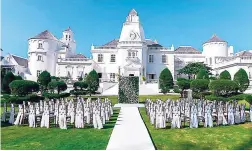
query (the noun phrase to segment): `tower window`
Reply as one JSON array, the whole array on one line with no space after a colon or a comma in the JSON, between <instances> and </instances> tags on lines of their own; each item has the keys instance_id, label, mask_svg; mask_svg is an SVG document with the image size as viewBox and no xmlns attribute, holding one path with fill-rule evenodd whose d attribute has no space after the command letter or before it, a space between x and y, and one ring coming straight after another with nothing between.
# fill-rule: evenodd
<instances>
[{"instance_id":1,"label":"tower window","mask_svg":"<svg viewBox=\"0 0 252 151\"><path fill-rule=\"evenodd\" d=\"M71 37L69 34L69 39L70 41Z\"/></svg>"},{"instance_id":2,"label":"tower window","mask_svg":"<svg viewBox=\"0 0 252 151\"><path fill-rule=\"evenodd\" d=\"M154 61L154 56L153 55L149 55L149 63L153 63Z\"/></svg>"},{"instance_id":3,"label":"tower window","mask_svg":"<svg viewBox=\"0 0 252 151\"><path fill-rule=\"evenodd\" d=\"M112 54L111 57L110 62L116 62L116 58L115 54Z\"/></svg>"},{"instance_id":4,"label":"tower window","mask_svg":"<svg viewBox=\"0 0 252 151\"><path fill-rule=\"evenodd\" d=\"M98 62L103 62L103 54L98 54Z\"/></svg>"},{"instance_id":5,"label":"tower window","mask_svg":"<svg viewBox=\"0 0 252 151\"><path fill-rule=\"evenodd\" d=\"M66 41L68 39L68 35L66 35Z\"/></svg>"},{"instance_id":6,"label":"tower window","mask_svg":"<svg viewBox=\"0 0 252 151\"><path fill-rule=\"evenodd\" d=\"M43 56L39 55L37 60L40 61L42 61L42 57Z\"/></svg>"},{"instance_id":7,"label":"tower window","mask_svg":"<svg viewBox=\"0 0 252 151\"><path fill-rule=\"evenodd\" d=\"M38 49L42 49L43 47L42 43L40 41L38 44Z\"/></svg>"},{"instance_id":8,"label":"tower window","mask_svg":"<svg viewBox=\"0 0 252 151\"><path fill-rule=\"evenodd\" d=\"M40 75L42 71L41 70L37 70L37 77L39 77L39 75Z\"/></svg>"},{"instance_id":9,"label":"tower window","mask_svg":"<svg viewBox=\"0 0 252 151\"><path fill-rule=\"evenodd\" d=\"M167 60L166 55L162 55L162 63L167 63Z\"/></svg>"}]
</instances>

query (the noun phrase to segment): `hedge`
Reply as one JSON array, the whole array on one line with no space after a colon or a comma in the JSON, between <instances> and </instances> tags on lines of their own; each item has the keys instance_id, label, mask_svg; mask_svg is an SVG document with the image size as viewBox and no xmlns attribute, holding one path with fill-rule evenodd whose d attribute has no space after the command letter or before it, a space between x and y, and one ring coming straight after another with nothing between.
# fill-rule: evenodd
<instances>
[{"instance_id":1,"label":"hedge","mask_svg":"<svg viewBox=\"0 0 252 151\"><path fill-rule=\"evenodd\" d=\"M21 97L15 96L10 96L7 100L6 102L10 102L19 104L23 102L23 101L38 102L41 100L42 100L46 99L42 96L39 96L35 94L31 94L26 96Z\"/></svg>"},{"instance_id":2,"label":"hedge","mask_svg":"<svg viewBox=\"0 0 252 151\"><path fill-rule=\"evenodd\" d=\"M70 96L70 93L62 93L58 94L54 93L45 93L47 92L43 93L43 96L49 99L56 99L68 97Z\"/></svg>"}]
</instances>

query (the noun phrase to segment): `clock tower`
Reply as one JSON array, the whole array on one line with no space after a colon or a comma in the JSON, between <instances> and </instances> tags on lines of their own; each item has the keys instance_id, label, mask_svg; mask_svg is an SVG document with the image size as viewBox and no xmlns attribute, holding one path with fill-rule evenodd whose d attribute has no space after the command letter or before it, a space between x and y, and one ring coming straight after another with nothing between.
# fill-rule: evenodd
<instances>
[{"instance_id":1,"label":"clock tower","mask_svg":"<svg viewBox=\"0 0 252 151\"><path fill-rule=\"evenodd\" d=\"M145 73L147 56L147 46L145 40L144 31L142 26L139 20L139 18L138 14L135 9L132 9L127 16L122 28L121 33L118 44L118 57L122 58L118 63L121 68L122 66L121 75L128 76L139 76L141 81L141 77L146 75Z\"/></svg>"},{"instance_id":2,"label":"clock tower","mask_svg":"<svg viewBox=\"0 0 252 151\"><path fill-rule=\"evenodd\" d=\"M140 23L138 13L134 10L136 9L132 9L129 13L127 17L126 16L126 20L123 25L120 37L119 42L132 41L144 41L145 39L143 28L141 24Z\"/></svg>"}]
</instances>

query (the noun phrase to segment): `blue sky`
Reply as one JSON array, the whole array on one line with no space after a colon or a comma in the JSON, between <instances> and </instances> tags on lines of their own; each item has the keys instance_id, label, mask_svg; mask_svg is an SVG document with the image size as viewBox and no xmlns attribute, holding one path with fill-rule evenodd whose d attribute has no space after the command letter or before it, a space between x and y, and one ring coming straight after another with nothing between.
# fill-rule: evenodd
<instances>
[{"instance_id":1,"label":"blue sky","mask_svg":"<svg viewBox=\"0 0 252 151\"><path fill-rule=\"evenodd\" d=\"M176 47L183 45L190 45L202 51L202 43L207 40L215 33L221 38L229 42L229 44L234 46L235 51L252 49L252 0L2 0L1 40L2 44L1 47L4 51L4 54L9 53L27 57L27 39L36 35L45 30L48 30L58 38L61 38L63 30L70 26L75 34L75 39L77 43L77 52L89 56L92 43L95 45L101 45L115 38L119 38L123 22L124 22L129 11L134 7L139 14L140 20L144 29L146 38L155 39L161 44L168 47L173 44Z\"/></svg>"}]
</instances>

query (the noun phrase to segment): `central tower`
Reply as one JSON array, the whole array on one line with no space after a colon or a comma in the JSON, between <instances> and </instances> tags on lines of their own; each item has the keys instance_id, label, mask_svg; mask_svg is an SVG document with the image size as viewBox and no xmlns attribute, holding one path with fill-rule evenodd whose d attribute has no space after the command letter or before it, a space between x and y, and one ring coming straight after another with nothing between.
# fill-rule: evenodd
<instances>
[{"instance_id":1,"label":"central tower","mask_svg":"<svg viewBox=\"0 0 252 151\"><path fill-rule=\"evenodd\" d=\"M145 75L144 67L145 68L146 67L147 53L147 46L145 40L144 31L142 26L140 22L138 14L135 9L132 9L127 16L122 28L121 33L119 40L118 47L118 56L123 59L121 59L119 63L118 61L121 71L121 75L128 76L137 76L141 77Z\"/></svg>"}]
</instances>

